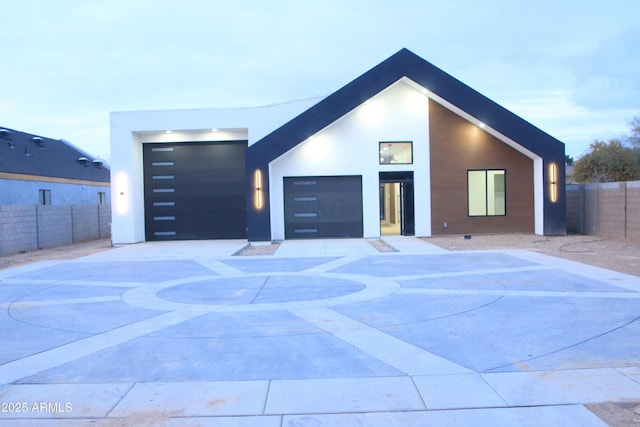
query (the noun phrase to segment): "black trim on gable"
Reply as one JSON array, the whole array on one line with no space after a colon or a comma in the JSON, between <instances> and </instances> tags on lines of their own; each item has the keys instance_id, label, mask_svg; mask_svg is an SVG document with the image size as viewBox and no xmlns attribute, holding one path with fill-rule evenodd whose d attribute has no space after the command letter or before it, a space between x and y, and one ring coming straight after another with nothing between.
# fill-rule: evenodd
<instances>
[{"instance_id":1,"label":"black trim on gable","mask_svg":"<svg viewBox=\"0 0 640 427\"><path fill-rule=\"evenodd\" d=\"M404 77L408 78L419 85L509 138L543 159L545 182L549 163L556 163L564 184L564 144L410 51L403 48L392 56L252 145L247 150L247 182L251 182L250 178L256 169L260 169L264 178L263 187L266 204L260 211L248 208L248 240L271 240L268 172L269 163ZM545 221L544 234L566 234L564 197L552 205L548 200L548 189L545 187L544 210ZM249 187L248 195L253 194L253 189Z\"/></svg>"}]
</instances>

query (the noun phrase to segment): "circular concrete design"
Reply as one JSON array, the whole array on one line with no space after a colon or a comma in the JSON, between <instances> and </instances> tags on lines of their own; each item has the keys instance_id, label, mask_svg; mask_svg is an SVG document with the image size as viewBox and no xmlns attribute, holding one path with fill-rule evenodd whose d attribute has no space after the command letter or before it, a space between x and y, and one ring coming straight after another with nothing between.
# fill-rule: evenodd
<instances>
[{"instance_id":1,"label":"circular concrete design","mask_svg":"<svg viewBox=\"0 0 640 427\"><path fill-rule=\"evenodd\" d=\"M294 275L288 276L281 276L265 275L263 276L241 277L229 277L213 280L207 280L179 285L164 289L157 294L160 298L171 301L190 304L240 305L249 304L280 303L298 301L308 301L338 297L358 292L365 288L364 284L349 280L327 277Z\"/></svg>"},{"instance_id":2,"label":"circular concrete design","mask_svg":"<svg viewBox=\"0 0 640 427\"><path fill-rule=\"evenodd\" d=\"M123 302L133 306L157 310L178 310L190 307L199 307L203 310L210 310L230 312L237 311L253 311L285 309L301 306L343 304L370 300L383 297L397 291L400 287L398 283L389 279L359 275L323 273L310 274L285 272L264 272L230 275L219 275L193 277L137 287L125 292L122 296Z\"/></svg>"}]
</instances>

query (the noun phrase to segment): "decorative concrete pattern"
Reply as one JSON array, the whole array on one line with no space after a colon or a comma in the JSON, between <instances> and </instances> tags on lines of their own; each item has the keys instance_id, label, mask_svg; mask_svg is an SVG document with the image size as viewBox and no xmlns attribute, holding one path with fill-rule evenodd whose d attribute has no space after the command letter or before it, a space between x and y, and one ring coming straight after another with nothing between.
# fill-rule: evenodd
<instances>
[{"instance_id":1,"label":"decorative concrete pattern","mask_svg":"<svg viewBox=\"0 0 640 427\"><path fill-rule=\"evenodd\" d=\"M640 400L640 278L527 252L497 251L447 253L417 238L392 238L387 242L399 252L378 254L366 240L285 241L274 256L232 257L245 243L240 241L170 242L131 245L72 261L46 262L0 271L0 333L4 342L0 354L0 425L86 425L102 419L116 423L157 425L274 426L314 425L421 426L475 425L604 426L583 404L604 401Z\"/></svg>"}]
</instances>

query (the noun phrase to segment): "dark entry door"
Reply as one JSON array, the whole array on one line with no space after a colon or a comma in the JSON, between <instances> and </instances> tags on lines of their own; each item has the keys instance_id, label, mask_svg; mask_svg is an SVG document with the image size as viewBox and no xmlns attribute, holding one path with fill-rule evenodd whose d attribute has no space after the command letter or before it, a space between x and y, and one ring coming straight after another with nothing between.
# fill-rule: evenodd
<instances>
[{"instance_id":1,"label":"dark entry door","mask_svg":"<svg viewBox=\"0 0 640 427\"><path fill-rule=\"evenodd\" d=\"M363 237L362 196L362 176L326 176L322 177L312 176L310 177L284 177L285 239L319 238L358 237Z\"/></svg>"},{"instance_id":2,"label":"dark entry door","mask_svg":"<svg viewBox=\"0 0 640 427\"><path fill-rule=\"evenodd\" d=\"M146 240L236 239L246 237L245 157L246 141L231 141L227 142L163 143L143 144Z\"/></svg>"},{"instance_id":3,"label":"dark entry door","mask_svg":"<svg viewBox=\"0 0 640 427\"><path fill-rule=\"evenodd\" d=\"M399 189L399 210L400 222L399 235L411 236L415 235L415 220L414 197L414 192L413 171L405 172L379 172L379 180L381 188L381 219L383 219L383 212L386 210L384 204L386 199L383 193L384 184L396 184Z\"/></svg>"}]
</instances>

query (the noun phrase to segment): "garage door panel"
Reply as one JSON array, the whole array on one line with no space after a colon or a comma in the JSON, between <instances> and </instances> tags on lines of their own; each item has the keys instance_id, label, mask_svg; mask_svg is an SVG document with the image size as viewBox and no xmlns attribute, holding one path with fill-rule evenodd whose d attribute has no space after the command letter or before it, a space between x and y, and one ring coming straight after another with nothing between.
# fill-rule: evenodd
<instances>
[{"instance_id":1,"label":"garage door panel","mask_svg":"<svg viewBox=\"0 0 640 427\"><path fill-rule=\"evenodd\" d=\"M293 239L298 238L351 237L362 237L363 233L362 214L362 176L326 176L324 177L290 177L284 178L285 220L285 238Z\"/></svg>"},{"instance_id":2,"label":"garage door panel","mask_svg":"<svg viewBox=\"0 0 640 427\"><path fill-rule=\"evenodd\" d=\"M145 223L147 240L227 239L232 238L246 238L245 155L246 141L225 142L150 144L143 144L145 197Z\"/></svg>"}]
</instances>

